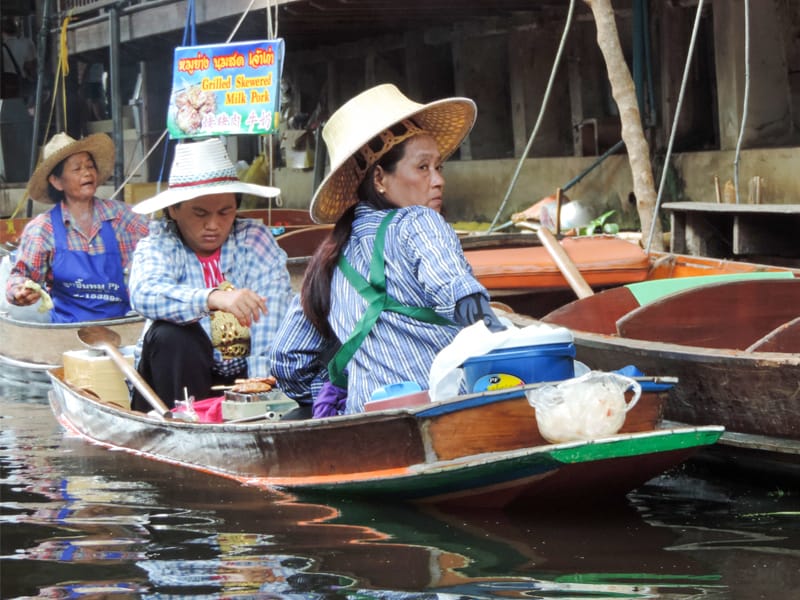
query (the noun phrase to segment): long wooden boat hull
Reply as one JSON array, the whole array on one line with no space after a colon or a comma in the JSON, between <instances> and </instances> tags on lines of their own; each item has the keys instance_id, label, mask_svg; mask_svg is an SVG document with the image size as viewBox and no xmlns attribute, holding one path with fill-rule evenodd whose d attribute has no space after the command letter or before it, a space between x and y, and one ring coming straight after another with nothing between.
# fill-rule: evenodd
<instances>
[{"instance_id":1,"label":"long wooden boat hull","mask_svg":"<svg viewBox=\"0 0 800 600\"><path fill-rule=\"evenodd\" d=\"M651 375L668 373L677 377L681 383L672 389L665 413L666 419L695 425L720 424L727 428L721 445L764 460L788 474L800 476L800 334L796 315L800 304L800 280L787 273L754 273L744 276L714 278L711 284L700 278L666 280L653 284L614 288L568 304L545 316L543 322L572 328L578 359L602 370L630 364ZM526 325L537 321L518 315L511 315L518 325ZM655 294L664 283L664 295ZM675 286L689 286L674 291Z\"/></svg>"},{"instance_id":2,"label":"long wooden boat hull","mask_svg":"<svg viewBox=\"0 0 800 600\"><path fill-rule=\"evenodd\" d=\"M166 421L100 402L65 382L60 368L49 372L53 387L50 397L55 416L62 425L94 443L237 480L249 485L313 494L337 494L469 507L504 507L512 504L585 498L588 484L593 500L617 499L638 485L685 460L699 448L715 442L723 432L722 427L658 428L664 395L645 394L629 415L620 434L588 442L549 444L539 436L534 411L523 395L511 398L506 394L477 394L448 401L333 418L302 421L209 424Z\"/></svg>"},{"instance_id":3,"label":"long wooden boat hull","mask_svg":"<svg viewBox=\"0 0 800 600\"><path fill-rule=\"evenodd\" d=\"M384 472L371 472L345 479L322 476L300 481L294 479L250 480L251 484L285 487L293 491L383 497L408 501L451 505L463 508L501 508L509 505L550 506L554 503L571 506L583 503L591 490L603 489L596 501L600 503L617 500L655 476L685 461L700 447L715 443L719 439L720 427L683 428L624 435L587 442L541 446L514 451L490 452L481 455L408 467Z\"/></svg>"},{"instance_id":4,"label":"long wooden boat hull","mask_svg":"<svg viewBox=\"0 0 800 600\"><path fill-rule=\"evenodd\" d=\"M69 323L40 323L16 320L4 313L0 313L0 339L2 343L0 350L0 362L16 367L39 372L43 372L62 364L63 352L75 349L78 342L77 332L80 327L88 325L99 325L107 327L119 334L123 346L136 344L144 325L144 319L137 315L100 321Z\"/></svg>"}]
</instances>

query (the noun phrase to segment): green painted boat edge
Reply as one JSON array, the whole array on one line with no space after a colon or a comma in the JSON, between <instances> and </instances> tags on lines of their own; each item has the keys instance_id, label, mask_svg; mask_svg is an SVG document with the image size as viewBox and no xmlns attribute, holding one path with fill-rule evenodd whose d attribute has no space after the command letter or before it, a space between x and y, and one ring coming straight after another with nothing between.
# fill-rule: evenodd
<instances>
[{"instance_id":1,"label":"green painted boat edge","mask_svg":"<svg viewBox=\"0 0 800 600\"><path fill-rule=\"evenodd\" d=\"M512 451L491 453L414 467L404 474L363 480L286 484L281 487L290 491L320 493L339 493L362 496L393 496L404 499L417 499L504 484L546 476L568 465L704 447L716 443L724 431L722 426L706 426L681 429L660 430L651 432L626 434L597 440L548 445Z\"/></svg>"},{"instance_id":2,"label":"green painted boat edge","mask_svg":"<svg viewBox=\"0 0 800 600\"><path fill-rule=\"evenodd\" d=\"M603 440L569 448L557 448L551 451L551 455L554 459L566 464L570 464L645 454L650 454L713 444L717 442L725 431L723 427L708 429L692 429L688 431L674 430L672 436L651 436L617 440Z\"/></svg>"},{"instance_id":3,"label":"green painted boat edge","mask_svg":"<svg viewBox=\"0 0 800 600\"><path fill-rule=\"evenodd\" d=\"M758 279L794 279L794 274L789 271L764 271L762 272L754 272L723 274L661 279L657 279L629 284L626 285L640 306L652 303L670 294L706 285L718 283Z\"/></svg>"}]
</instances>

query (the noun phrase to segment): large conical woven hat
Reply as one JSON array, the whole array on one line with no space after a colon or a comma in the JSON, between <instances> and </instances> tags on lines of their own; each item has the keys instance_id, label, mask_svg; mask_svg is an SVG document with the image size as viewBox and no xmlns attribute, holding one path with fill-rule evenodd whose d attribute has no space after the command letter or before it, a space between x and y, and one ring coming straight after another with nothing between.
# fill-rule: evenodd
<instances>
[{"instance_id":1,"label":"large conical woven hat","mask_svg":"<svg viewBox=\"0 0 800 600\"><path fill-rule=\"evenodd\" d=\"M132 210L141 214L148 214L184 201L211 194L234 193L252 194L263 197L273 197L281 194L278 188L241 182L220 138L210 138L199 142L188 142L177 145L169 177L168 189L135 205Z\"/></svg>"},{"instance_id":2,"label":"large conical woven hat","mask_svg":"<svg viewBox=\"0 0 800 600\"><path fill-rule=\"evenodd\" d=\"M104 133L93 134L79 140L74 139L66 133L62 132L56 134L47 142L42 151L42 160L37 166L30 178L28 186L28 195L35 201L52 204L53 200L48 196L48 177L59 163L75 153L88 152L93 158L96 165L98 174L97 185L101 185L106 182L113 173L115 158L115 146L110 137Z\"/></svg>"},{"instance_id":3,"label":"large conical woven hat","mask_svg":"<svg viewBox=\"0 0 800 600\"><path fill-rule=\"evenodd\" d=\"M370 140L403 120L409 119L435 139L443 160L449 157L458 147L474 125L477 110L474 102L468 98L454 97L423 104L410 100L393 84L382 84L366 91L348 101L332 115L323 129L323 135L330 157L330 172L321 184L311 201L310 212L312 219L318 223L335 223L346 209L357 202L356 192L364 175L353 156Z\"/></svg>"}]
</instances>

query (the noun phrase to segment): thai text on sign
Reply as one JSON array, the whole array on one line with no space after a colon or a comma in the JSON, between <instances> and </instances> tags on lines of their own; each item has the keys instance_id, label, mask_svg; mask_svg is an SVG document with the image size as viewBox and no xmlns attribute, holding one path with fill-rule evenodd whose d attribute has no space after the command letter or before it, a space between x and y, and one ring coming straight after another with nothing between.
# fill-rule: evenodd
<instances>
[{"instance_id":1,"label":"thai text on sign","mask_svg":"<svg viewBox=\"0 0 800 600\"><path fill-rule=\"evenodd\" d=\"M168 111L167 126L171 139L224 135L273 133L278 127L280 111L280 80L283 66L284 44L282 39L184 47L177 47L174 53L173 82Z\"/></svg>"}]
</instances>

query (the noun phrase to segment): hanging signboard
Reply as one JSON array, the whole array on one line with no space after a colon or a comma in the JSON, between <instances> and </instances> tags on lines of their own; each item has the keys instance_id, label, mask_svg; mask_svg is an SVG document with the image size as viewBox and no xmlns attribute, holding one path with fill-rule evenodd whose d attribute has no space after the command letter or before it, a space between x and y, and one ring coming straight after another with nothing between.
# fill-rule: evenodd
<instances>
[{"instance_id":1,"label":"hanging signboard","mask_svg":"<svg viewBox=\"0 0 800 600\"><path fill-rule=\"evenodd\" d=\"M244 134L268 134L277 130L280 112L280 80L283 66L284 44L282 39L243 42L175 48L174 54L173 81L167 119L167 128L172 139Z\"/></svg>"}]
</instances>

